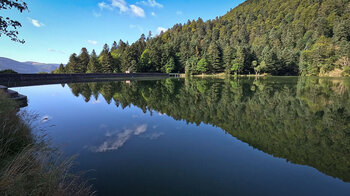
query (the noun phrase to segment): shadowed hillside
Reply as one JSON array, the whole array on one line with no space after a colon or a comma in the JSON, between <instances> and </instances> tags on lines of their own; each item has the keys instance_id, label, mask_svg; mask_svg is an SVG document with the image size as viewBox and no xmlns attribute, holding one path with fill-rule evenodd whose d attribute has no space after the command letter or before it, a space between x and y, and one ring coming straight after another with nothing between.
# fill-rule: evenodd
<instances>
[{"instance_id":1,"label":"shadowed hillside","mask_svg":"<svg viewBox=\"0 0 350 196\"><path fill-rule=\"evenodd\" d=\"M49 73L54 70L58 68L60 66L57 64L49 64L33 62L20 62L10 59L2 57L0 57L0 70L5 70L10 69L15 71L19 73L30 73L47 72Z\"/></svg>"}]
</instances>

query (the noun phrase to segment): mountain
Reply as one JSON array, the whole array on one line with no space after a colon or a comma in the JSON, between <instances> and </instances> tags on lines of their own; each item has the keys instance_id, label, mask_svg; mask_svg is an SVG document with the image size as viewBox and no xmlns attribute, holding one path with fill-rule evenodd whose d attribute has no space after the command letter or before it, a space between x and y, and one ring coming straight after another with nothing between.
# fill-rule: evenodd
<instances>
[{"instance_id":1,"label":"mountain","mask_svg":"<svg viewBox=\"0 0 350 196\"><path fill-rule=\"evenodd\" d=\"M0 57L0 70L11 69L19 73L30 73L47 72L51 73L50 72L58 68L59 66L59 64L49 64L34 62L29 61L27 62L19 62L8 58Z\"/></svg>"},{"instance_id":2,"label":"mountain","mask_svg":"<svg viewBox=\"0 0 350 196\"><path fill-rule=\"evenodd\" d=\"M211 20L205 21L201 19L189 21L185 24L176 24L170 29L154 37L142 35L140 39L130 45L121 40L118 44L114 42L111 50L106 44L98 59L99 63L93 62L93 69L102 72L117 72L129 70L137 72L186 72L190 74L228 72L241 74L258 73L268 73L272 75L310 75L314 76L331 75L332 72L339 73L345 76L350 76L350 0L247 0L221 17ZM87 70L88 64L82 57L86 58L86 49L83 49L80 55L73 54L69 60L65 72L72 73Z\"/></svg>"}]
</instances>

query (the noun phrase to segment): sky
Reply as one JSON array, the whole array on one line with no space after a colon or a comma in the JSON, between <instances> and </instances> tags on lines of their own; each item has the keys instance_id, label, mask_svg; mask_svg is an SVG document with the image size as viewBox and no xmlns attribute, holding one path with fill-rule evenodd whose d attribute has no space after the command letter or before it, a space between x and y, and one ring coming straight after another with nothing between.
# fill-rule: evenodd
<instances>
[{"instance_id":1,"label":"sky","mask_svg":"<svg viewBox=\"0 0 350 196\"><path fill-rule=\"evenodd\" d=\"M138 39L143 32L146 36L150 30L154 36L178 23L185 23L189 20L196 19L200 17L204 20L213 19L218 16L222 16L245 0L23 0L28 4L29 10L21 13L14 9L8 10L1 10L0 15L9 17L22 22L22 28L19 29L19 38L24 39L26 42L22 44L15 42L4 36L0 36L0 57L7 57L21 62L28 61L32 61L44 63L61 63L66 64L71 53L79 53L82 47L86 47L91 52L94 48L98 54L105 43L110 45L115 41L123 40L132 43Z\"/></svg>"}]
</instances>

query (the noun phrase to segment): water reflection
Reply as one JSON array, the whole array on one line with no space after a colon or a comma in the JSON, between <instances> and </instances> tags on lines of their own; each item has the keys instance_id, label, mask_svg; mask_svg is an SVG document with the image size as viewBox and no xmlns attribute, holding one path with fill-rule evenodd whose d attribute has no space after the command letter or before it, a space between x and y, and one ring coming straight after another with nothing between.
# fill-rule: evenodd
<instances>
[{"instance_id":1,"label":"water reflection","mask_svg":"<svg viewBox=\"0 0 350 196\"><path fill-rule=\"evenodd\" d=\"M145 124L143 125L138 126L134 129L125 129L124 131L120 132L117 131L113 132L107 131L105 135L108 139L101 144L95 151L96 152L105 152L110 151L117 150L123 146L133 135L137 136L142 134L147 131L147 125Z\"/></svg>"},{"instance_id":2,"label":"water reflection","mask_svg":"<svg viewBox=\"0 0 350 196\"><path fill-rule=\"evenodd\" d=\"M109 103L123 108L134 105L140 108L144 111L155 112L168 115L177 120L184 120L198 125L202 123L209 124L220 127L228 133L256 148L274 156L284 158L293 163L311 166L328 175L350 182L350 80L342 79L304 78L290 77L278 78L271 78L226 80L214 79L171 79L156 81L136 81L129 84L122 82L90 83L82 84L69 84L73 94L77 96L81 95L86 102L97 103L100 95ZM147 125L141 125L137 127L125 129L120 132L106 132L106 141L96 148L96 152L104 152L121 148L132 136L147 137L152 140L161 137L163 133L146 134Z\"/></svg>"}]
</instances>

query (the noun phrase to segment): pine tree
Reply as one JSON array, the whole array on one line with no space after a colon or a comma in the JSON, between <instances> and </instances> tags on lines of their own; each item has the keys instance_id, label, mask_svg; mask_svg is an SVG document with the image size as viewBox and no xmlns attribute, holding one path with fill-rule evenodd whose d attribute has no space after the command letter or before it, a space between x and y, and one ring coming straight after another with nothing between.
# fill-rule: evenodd
<instances>
[{"instance_id":1,"label":"pine tree","mask_svg":"<svg viewBox=\"0 0 350 196\"><path fill-rule=\"evenodd\" d=\"M79 60L76 54L77 53L74 53L70 56L69 61L66 66L66 73L79 73Z\"/></svg>"},{"instance_id":2,"label":"pine tree","mask_svg":"<svg viewBox=\"0 0 350 196\"><path fill-rule=\"evenodd\" d=\"M80 55L78 56L79 60L78 71L77 73L86 73L88 64L90 60L90 56L86 48L82 48L81 51Z\"/></svg>"},{"instance_id":3,"label":"pine tree","mask_svg":"<svg viewBox=\"0 0 350 196\"><path fill-rule=\"evenodd\" d=\"M166 65L164 66L165 70L166 73L170 73L174 71L175 67L175 63L174 58L171 57L168 61Z\"/></svg>"},{"instance_id":4,"label":"pine tree","mask_svg":"<svg viewBox=\"0 0 350 196\"><path fill-rule=\"evenodd\" d=\"M209 70L209 66L207 60L204 58L202 58L198 63L196 68L197 72L201 73L205 73Z\"/></svg>"},{"instance_id":5,"label":"pine tree","mask_svg":"<svg viewBox=\"0 0 350 196\"><path fill-rule=\"evenodd\" d=\"M233 50L232 47L228 46L227 45L224 49L224 55L223 62L225 66L225 70L226 68L230 68L231 67L231 63L233 59L232 58L233 54Z\"/></svg>"},{"instance_id":6,"label":"pine tree","mask_svg":"<svg viewBox=\"0 0 350 196\"><path fill-rule=\"evenodd\" d=\"M112 52L118 48L118 43L117 45L116 41L114 41L112 46L111 51Z\"/></svg>"},{"instance_id":7,"label":"pine tree","mask_svg":"<svg viewBox=\"0 0 350 196\"><path fill-rule=\"evenodd\" d=\"M149 31L146 41L148 41L152 39L152 33L153 32Z\"/></svg>"},{"instance_id":8,"label":"pine tree","mask_svg":"<svg viewBox=\"0 0 350 196\"><path fill-rule=\"evenodd\" d=\"M212 72L219 72L223 70L222 61L221 52L219 47L217 43L216 42L212 42L209 47L208 49L208 53L210 62L212 68Z\"/></svg>"},{"instance_id":9,"label":"pine tree","mask_svg":"<svg viewBox=\"0 0 350 196\"><path fill-rule=\"evenodd\" d=\"M87 73L101 73L101 67L98 61L97 56L95 50L93 50L91 55L90 60L87 67Z\"/></svg>"},{"instance_id":10,"label":"pine tree","mask_svg":"<svg viewBox=\"0 0 350 196\"><path fill-rule=\"evenodd\" d=\"M113 59L109 51L109 48L107 44L105 44L101 53L99 56L99 62L101 66L101 72L104 73L113 73Z\"/></svg>"},{"instance_id":11,"label":"pine tree","mask_svg":"<svg viewBox=\"0 0 350 196\"><path fill-rule=\"evenodd\" d=\"M61 63L58 69L58 73L61 74L65 73L65 68L62 63Z\"/></svg>"}]
</instances>

